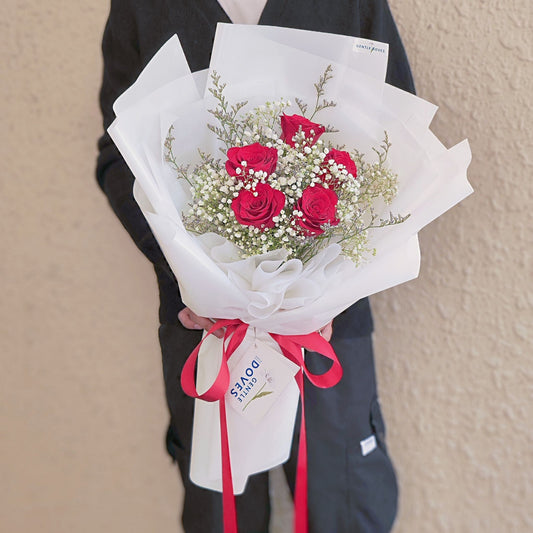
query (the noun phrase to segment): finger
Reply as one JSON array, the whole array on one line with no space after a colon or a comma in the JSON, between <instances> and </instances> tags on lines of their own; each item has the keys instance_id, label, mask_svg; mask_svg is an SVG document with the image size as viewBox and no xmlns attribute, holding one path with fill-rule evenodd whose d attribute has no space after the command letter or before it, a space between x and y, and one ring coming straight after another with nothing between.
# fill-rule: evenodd
<instances>
[{"instance_id":1,"label":"finger","mask_svg":"<svg viewBox=\"0 0 533 533\"><path fill-rule=\"evenodd\" d=\"M189 314L192 320L199 326L207 331L211 329L216 320L205 317L201 317L197 315L193 312L189 310ZM212 333L218 338L223 338L224 334L223 329L218 329Z\"/></svg>"},{"instance_id":2,"label":"finger","mask_svg":"<svg viewBox=\"0 0 533 533\"><path fill-rule=\"evenodd\" d=\"M217 330L213 333L217 338L223 339L224 335L226 328L222 328ZM211 321L211 325L210 327L220 319L208 319Z\"/></svg>"},{"instance_id":3,"label":"finger","mask_svg":"<svg viewBox=\"0 0 533 533\"><path fill-rule=\"evenodd\" d=\"M203 329L201 325L194 321L190 315L191 311L187 308L183 308L178 314L178 318L183 326L188 329Z\"/></svg>"},{"instance_id":4,"label":"finger","mask_svg":"<svg viewBox=\"0 0 533 533\"><path fill-rule=\"evenodd\" d=\"M199 330L204 329L207 331L209 331L213 325L214 321L206 317L201 317L197 315L191 310L188 308L184 308L178 315L178 317L183 326L189 329ZM218 330L213 333L216 337L221 338L225 335L222 330Z\"/></svg>"},{"instance_id":5,"label":"finger","mask_svg":"<svg viewBox=\"0 0 533 533\"><path fill-rule=\"evenodd\" d=\"M196 315L195 313L190 310L189 311L189 316L191 320L195 323L195 325L199 326L199 329L204 329L208 330L212 327L213 323L209 318Z\"/></svg>"},{"instance_id":6,"label":"finger","mask_svg":"<svg viewBox=\"0 0 533 533\"><path fill-rule=\"evenodd\" d=\"M329 342L331 339L333 331L333 325L332 321L319 330L319 334L327 341Z\"/></svg>"}]
</instances>

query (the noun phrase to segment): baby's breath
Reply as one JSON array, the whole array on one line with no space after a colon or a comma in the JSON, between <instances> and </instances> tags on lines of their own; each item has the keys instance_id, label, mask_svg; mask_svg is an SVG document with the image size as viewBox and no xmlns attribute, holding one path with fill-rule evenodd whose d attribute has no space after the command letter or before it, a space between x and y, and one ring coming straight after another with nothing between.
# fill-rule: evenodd
<instances>
[{"instance_id":1,"label":"baby's breath","mask_svg":"<svg viewBox=\"0 0 533 533\"><path fill-rule=\"evenodd\" d=\"M243 111L247 102L230 104L224 95L225 86L214 72L210 91L218 103L210 112L217 121L217 125L208 124L209 128L226 147L223 161L200 151L200 163L192 169L178 164L173 149L173 129L171 128L165 141L165 159L175 170L178 178L187 180L191 187L192 198L189 211L183 215L186 228L197 235L212 232L223 236L239 248L243 258L282 248L288 252L288 257L308 261L322 248L333 242L340 243L344 254L358 264L372 251L368 247L368 231L372 229L403 222L407 217L392 215L385 219L375 214L374 207L379 200L390 204L397 193L398 183L396 174L387 166L387 157L391 145L386 132L382 144L374 150L377 159L369 161L355 149L350 155L357 168L357 176L352 175L344 165L336 162L329 154L334 147L320 139L307 138L301 128L293 138L294 146L288 144L281 139L280 117L291 104L289 100L268 101L248 112ZM242 225L238 221L231 206L243 188L256 195L256 186L261 183L266 183L285 195L285 204L281 212L272 218L273 227L258 227ZM309 235L296 222L306 216L297 207L306 189L317 186L333 190L338 198L335 217L337 222L321 226L322 233ZM243 147L257 142L269 148L276 147L278 155L277 167L270 175L262 171L255 171L244 162L236 170L236 176L230 176L225 167L226 151L233 147ZM326 84L333 77L332 68L328 67L315 86L316 101L310 118L323 109L336 104L324 98ZM299 99L295 99L304 117L309 106ZM335 130L329 125L325 133Z\"/></svg>"}]
</instances>

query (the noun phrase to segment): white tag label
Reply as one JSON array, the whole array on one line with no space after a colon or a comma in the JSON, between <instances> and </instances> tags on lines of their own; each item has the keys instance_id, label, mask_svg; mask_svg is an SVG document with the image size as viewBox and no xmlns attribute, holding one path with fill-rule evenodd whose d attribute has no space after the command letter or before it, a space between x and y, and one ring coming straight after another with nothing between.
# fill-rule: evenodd
<instances>
[{"instance_id":1,"label":"white tag label","mask_svg":"<svg viewBox=\"0 0 533 533\"><path fill-rule=\"evenodd\" d=\"M362 455L365 456L372 452L376 447L377 445L376 439L374 435L371 435L371 436L361 441L360 442Z\"/></svg>"},{"instance_id":2,"label":"white tag label","mask_svg":"<svg viewBox=\"0 0 533 533\"><path fill-rule=\"evenodd\" d=\"M255 424L259 422L276 401L298 371L298 366L292 363L280 353L266 343L257 340L249 346L230 370L230 383L226 396L227 403L240 414Z\"/></svg>"},{"instance_id":3,"label":"white tag label","mask_svg":"<svg viewBox=\"0 0 533 533\"><path fill-rule=\"evenodd\" d=\"M387 54L388 50L387 44L381 42L366 40L368 39L354 38L353 51L357 52L361 52L371 54L375 53L378 54Z\"/></svg>"}]
</instances>

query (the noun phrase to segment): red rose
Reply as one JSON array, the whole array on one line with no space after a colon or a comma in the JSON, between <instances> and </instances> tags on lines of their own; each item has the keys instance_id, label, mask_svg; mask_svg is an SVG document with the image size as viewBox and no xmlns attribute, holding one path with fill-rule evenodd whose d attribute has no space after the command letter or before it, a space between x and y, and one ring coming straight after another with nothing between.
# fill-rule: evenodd
<instances>
[{"instance_id":1,"label":"red rose","mask_svg":"<svg viewBox=\"0 0 533 533\"><path fill-rule=\"evenodd\" d=\"M269 148L255 142L254 144L241 147L232 147L227 151L226 171L232 176L242 177L247 176L250 169L254 171L262 171L269 175L273 173L276 167L278 159L278 153L276 148ZM240 173L236 172L238 168L242 171ZM243 162L247 162L244 167Z\"/></svg>"},{"instance_id":2,"label":"red rose","mask_svg":"<svg viewBox=\"0 0 533 533\"><path fill-rule=\"evenodd\" d=\"M338 165L343 165L346 170L355 178L357 177L357 167L355 163L351 158L348 152L335 149L330 149L322 165L321 172L319 176L323 182L327 182L329 186L335 189L339 187L339 180L332 176L328 178L327 176L330 172L330 161L333 160Z\"/></svg>"},{"instance_id":3,"label":"red rose","mask_svg":"<svg viewBox=\"0 0 533 533\"><path fill-rule=\"evenodd\" d=\"M326 188L320 185L308 186L303 192L302 196L297 203L296 209L302 212L302 216L296 216L296 222L306 235L318 235L324 232L322 226L326 224L334 226L338 225L339 221L336 217L336 207L338 200L337 194L332 189Z\"/></svg>"},{"instance_id":4,"label":"red rose","mask_svg":"<svg viewBox=\"0 0 533 533\"><path fill-rule=\"evenodd\" d=\"M304 117L299 115L290 115L283 114L281 117L281 123L282 133L281 138L284 142L293 147L295 143L293 137L301 130L305 135L307 144L314 145L322 134L325 132L325 127L319 124L310 121Z\"/></svg>"},{"instance_id":5,"label":"red rose","mask_svg":"<svg viewBox=\"0 0 533 533\"><path fill-rule=\"evenodd\" d=\"M348 152L339 150L333 148L329 150L328 154L326 154L325 163L329 163L330 160L334 160L337 165L343 165L346 170L355 178L357 177L357 167L355 163Z\"/></svg>"},{"instance_id":6,"label":"red rose","mask_svg":"<svg viewBox=\"0 0 533 533\"><path fill-rule=\"evenodd\" d=\"M268 184L258 183L253 191L246 189L241 189L238 196L233 199L231 206L237 220L240 224L262 228L271 228L275 226L273 218L281 212L285 204L285 195L280 191L273 188Z\"/></svg>"}]
</instances>

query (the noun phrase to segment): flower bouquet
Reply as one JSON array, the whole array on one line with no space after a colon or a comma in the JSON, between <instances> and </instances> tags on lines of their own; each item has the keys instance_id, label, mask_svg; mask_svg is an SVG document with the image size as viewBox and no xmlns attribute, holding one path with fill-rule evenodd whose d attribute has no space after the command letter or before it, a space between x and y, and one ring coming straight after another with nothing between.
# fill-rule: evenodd
<instances>
[{"instance_id":1,"label":"flower bouquet","mask_svg":"<svg viewBox=\"0 0 533 533\"><path fill-rule=\"evenodd\" d=\"M390 143L385 131L382 144L374 150L378 161L367 163L363 154L356 150L351 154L322 141L322 134L335 131L304 116L309 111L312 117L337 103L323 99L328 81L333 78L332 68L330 64L315 85L316 95L314 109L308 111L308 104L296 99L301 114L286 115L283 111L292 104L288 101L267 102L247 113L241 112L248 102L241 102L231 105L224 96L225 87L216 73L212 74L213 87L209 89L217 102L216 109L210 110L219 125L207 124L223 145L224 159L200 151L200 162L191 170L190 165L180 165L174 151L175 141L173 124L165 141L165 159L176 170L177 176L189 184L192 195L190 210L183 216L186 229L199 236L220 236L233 245L234 255L242 259L282 250L286 262L296 258L304 265L332 242L340 245L342 255L359 265L364 258L369 230L404 222L408 217L389 214L387 219L380 218L374 207L380 200L390 205L397 192L397 177L386 164Z\"/></svg>"},{"instance_id":2,"label":"flower bouquet","mask_svg":"<svg viewBox=\"0 0 533 533\"><path fill-rule=\"evenodd\" d=\"M177 278L184 303L200 316L220 317L210 333L224 327L224 341L208 334L186 363L181 381L187 393L196 397L190 479L201 486L238 494L243 491L248 475L274 467L288 459L303 373L317 386L330 387L340 379L342 370L330 345L315 332L357 300L418 276L420 257L416 232L472 192L465 175L471 157L467 141L447 150L428 129L437 107L385 83L387 45L344 36L281 28L219 24L208 71L191 74L176 36L170 39L153 58L136 81L115 103L116 120L108 130L136 177L134 194ZM320 352L334 362L325 375L311 376L304 365L303 347ZM304 504L305 480L298 479L296 505ZM305 458L305 425L303 421L300 456Z\"/></svg>"}]
</instances>

